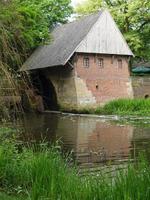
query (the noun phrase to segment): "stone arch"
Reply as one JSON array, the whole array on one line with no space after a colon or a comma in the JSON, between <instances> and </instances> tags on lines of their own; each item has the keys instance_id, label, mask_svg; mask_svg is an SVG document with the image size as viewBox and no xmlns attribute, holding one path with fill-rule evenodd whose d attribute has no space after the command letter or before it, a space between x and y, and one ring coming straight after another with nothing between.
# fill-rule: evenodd
<instances>
[{"instance_id":1,"label":"stone arch","mask_svg":"<svg viewBox=\"0 0 150 200\"><path fill-rule=\"evenodd\" d=\"M47 78L44 74L41 73L43 72L39 72L33 75L35 76L32 76L32 81L34 88L35 86L36 92L37 94L42 96L44 107L45 110L58 110L58 107L57 96L55 88L51 80Z\"/></svg>"}]
</instances>

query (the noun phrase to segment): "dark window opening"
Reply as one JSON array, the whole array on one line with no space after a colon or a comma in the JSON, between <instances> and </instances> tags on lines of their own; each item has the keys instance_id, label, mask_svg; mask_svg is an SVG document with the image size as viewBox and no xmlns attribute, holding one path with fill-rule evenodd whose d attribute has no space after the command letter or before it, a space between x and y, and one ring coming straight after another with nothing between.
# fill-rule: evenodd
<instances>
[{"instance_id":1,"label":"dark window opening","mask_svg":"<svg viewBox=\"0 0 150 200\"><path fill-rule=\"evenodd\" d=\"M147 93L144 98L147 99L149 98L149 95Z\"/></svg>"},{"instance_id":2,"label":"dark window opening","mask_svg":"<svg viewBox=\"0 0 150 200\"><path fill-rule=\"evenodd\" d=\"M118 59L118 68L120 68L121 70L122 66L122 60L120 59Z\"/></svg>"},{"instance_id":3,"label":"dark window opening","mask_svg":"<svg viewBox=\"0 0 150 200\"><path fill-rule=\"evenodd\" d=\"M84 57L83 62L83 66L88 68L89 66L89 57Z\"/></svg>"},{"instance_id":4,"label":"dark window opening","mask_svg":"<svg viewBox=\"0 0 150 200\"><path fill-rule=\"evenodd\" d=\"M98 64L98 65L100 68L104 68L104 59L102 58L98 58L98 62L97 60Z\"/></svg>"}]
</instances>

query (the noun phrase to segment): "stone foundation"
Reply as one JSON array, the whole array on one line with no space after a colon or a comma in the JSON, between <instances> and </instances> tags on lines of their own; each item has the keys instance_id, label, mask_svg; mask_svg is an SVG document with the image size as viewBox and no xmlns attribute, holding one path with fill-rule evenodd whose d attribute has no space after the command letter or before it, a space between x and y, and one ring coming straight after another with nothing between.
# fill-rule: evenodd
<instances>
[{"instance_id":1,"label":"stone foundation","mask_svg":"<svg viewBox=\"0 0 150 200\"><path fill-rule=\"evenodd\" d=\"M134 98L146 98L150 97L150 76L133 76L132 79L132 83L134 95Z\"/></svg>"}]
</instances>

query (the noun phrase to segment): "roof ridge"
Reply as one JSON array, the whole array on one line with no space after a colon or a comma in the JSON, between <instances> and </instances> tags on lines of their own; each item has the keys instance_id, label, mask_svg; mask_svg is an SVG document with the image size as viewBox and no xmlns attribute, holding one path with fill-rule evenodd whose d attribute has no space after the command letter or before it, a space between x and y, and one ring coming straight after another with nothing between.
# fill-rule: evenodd
<instances>
[{"instance_id":1,"label":"roof ridge","mask_svg":"<svg viewBox=\"0 0 150 200\"><path fill-rule=\"evenodd\" d=\"M92 13L89 15L88 14L84 16L82 16L74 20L64 24L60 24L59 26L54 27L53 31L55 31L55 29L63 27L71 24L81 22L79 21L86 20L88 18L93 17L91 16L95 16L102 13L104 10L105 9L102 9L96 12Z\"/></svg>"},{"instance_id":2,"label":"roof ridge","mask_svg":"<svg viewBox=\"0 0 150 200\"><path fill-rule=\"evenodd\" d=\"M64 63L64 66L71 57L81 43L88 34L92 28L96 23L99 18L102 14L104 10L100 9L102 10L95 13L97 14L93 14L87 16L85 16L90 18L92 16L96 16L97 15L97 20L96 18L95 23L94 23L89 27L89 31L88 29L87 32L79 42L76 47L75 47L73 51L70 55L66 60ZM85 17L83 18L85 19Z\"/></svg>"}]
</instances>

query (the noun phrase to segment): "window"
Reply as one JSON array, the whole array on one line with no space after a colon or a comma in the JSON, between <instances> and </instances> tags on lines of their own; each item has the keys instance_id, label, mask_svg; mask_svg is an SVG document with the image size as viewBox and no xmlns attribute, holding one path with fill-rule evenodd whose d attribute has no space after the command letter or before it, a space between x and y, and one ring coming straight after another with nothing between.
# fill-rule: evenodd
<instances>
[{"instance_id":1,"label":"window","mask_svg":"<svg viewBox=\"0 0 150 200\"><path fill-rule=\"evenodd\" d=\"M84 57L83 62L83 66L85 67L89 67L89 57Z\"/></svg>"},{"instance_id":2,"label":"window","mask_svg":"<svg viewBox=\"0 0 150 200\"><path fill-rule=\"evenodd\" d=\"M118 59L118 68L120 68L121 70L122 66L122 60L120 59Z\"/></svg>"},{"instance_id":3,"label":"window","mask_svg":"<svg viewBox=\"0 0 150 200\"><path fill-rule=\"evenodd\" d=\"M97 61L97 63L100 68L104 68L104 62L103 58L98 58Z\"/></svg>"}]
</instances>

